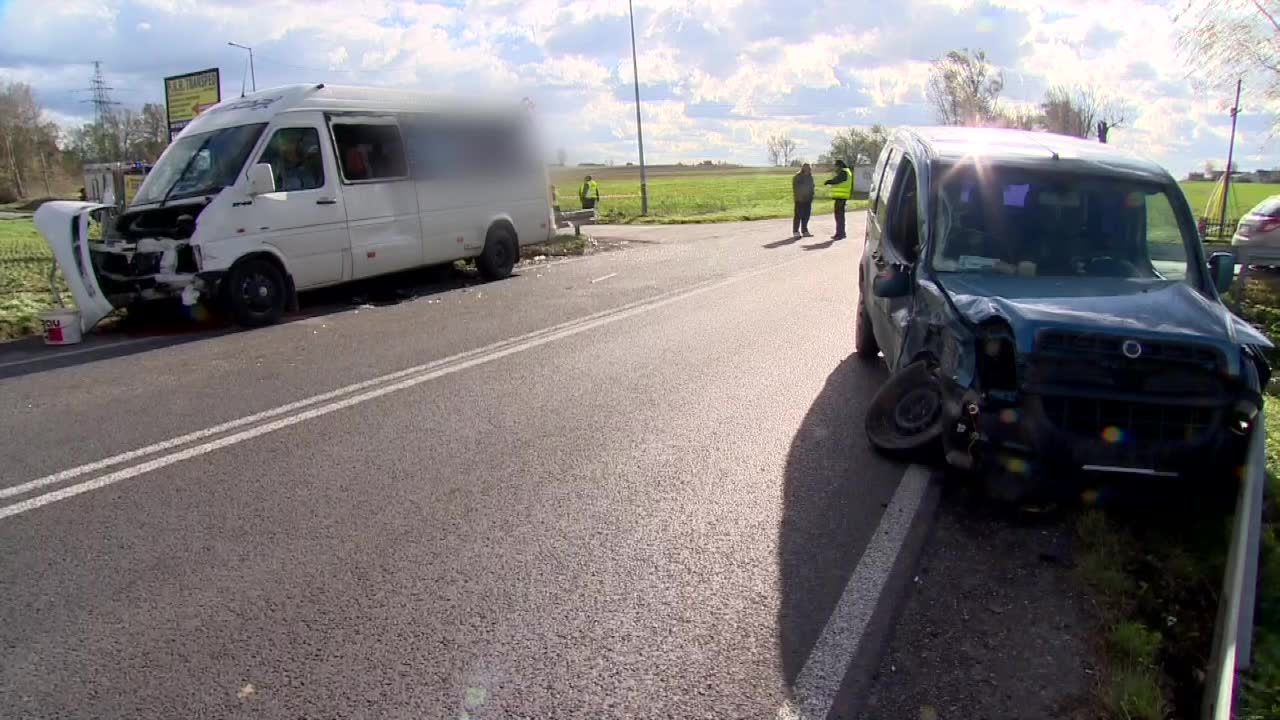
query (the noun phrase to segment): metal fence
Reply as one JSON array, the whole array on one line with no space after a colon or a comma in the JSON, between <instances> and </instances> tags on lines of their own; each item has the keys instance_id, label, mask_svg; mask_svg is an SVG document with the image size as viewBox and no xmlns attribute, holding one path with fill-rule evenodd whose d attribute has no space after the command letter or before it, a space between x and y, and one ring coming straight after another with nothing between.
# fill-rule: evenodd
<instances>
[{"instance_id":1,"label":"metal fence","mask_svg":"<svg viewBox=\"0 0 1280 720\"><path fill-rule=\"evenodd\" d=\"M1235 232L1239 222L1239 218L1234 218L1228 217L1221 223L1218 219L1200 218L1199 223L1202 238L1209 241L1230 241Z\"/></svg>"}]
</instances>

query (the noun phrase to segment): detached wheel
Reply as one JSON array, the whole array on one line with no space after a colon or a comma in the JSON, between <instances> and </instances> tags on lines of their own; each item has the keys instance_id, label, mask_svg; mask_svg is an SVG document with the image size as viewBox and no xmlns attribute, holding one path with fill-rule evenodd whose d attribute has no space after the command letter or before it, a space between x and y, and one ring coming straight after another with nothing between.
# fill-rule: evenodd
<instances>
[{"instance_id":1,"label":"detached wheel","mask_svg":"<svg viewBox=\"0 0 1280 720\"><path fill-rule=\"evenodd\" d=\"M909 454L931 453L936 450L942 429L943 403L941 389L929 368L922 361L911 365L894 374L873 398L866 416L866 431L871 444L878 450L887 455L899 457Z\"/></svg>"},{"instance_id":2,"label":"detached wheel","mask_svg":"<svg viewBox=\"0 0 1280 720\"><path fill-rule=\"evenodd\" d=\"M881 351L875 338L870 318L865 307L860 300L855 326L855 354L864 361L875 361Z\"/></svg>"},{"instance_id":3,"label":"detached wheel","mask_svg":"<svg viewBox=\"0 0 1280 720\"><path fill-rule=\"evenodd\" d=\"M518 259L519 253L518 245L512 232L507 228L499 226L494 228L489 231L482 253L477 259L477 266L482 276L487 280L496 280L505 278L510 276Z\"/></svg>"},{"instance_id":4,"label":"detached wheel","mask_svg":"<svg viewBox=\"0 0 1280 720\"><path fill-rule=\"evenodd\" d=\"M277 323L282 316L287 302L287 288L283 275L273 263L259 259L251 259L234 266L227 280L228 305L237 322L245 327L258 327Z\"/></svg>"}]
</instances>

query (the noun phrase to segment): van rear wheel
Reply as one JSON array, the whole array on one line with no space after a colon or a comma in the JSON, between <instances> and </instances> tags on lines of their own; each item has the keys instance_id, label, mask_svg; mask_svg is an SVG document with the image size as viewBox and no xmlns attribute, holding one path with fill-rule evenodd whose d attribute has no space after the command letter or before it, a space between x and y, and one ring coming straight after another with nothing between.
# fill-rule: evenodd
<instances>
[{"instance_id":1,"label":"van rear wheel","mask_svg":"<svg viewBox=\"0 0 1280 720\"><path fill-rule=\"evenodd\" d=\"M277 323L282 316L287 302L287 288L283 275L273 263L260 259L250 259L236 265L230 272L227 285L227 300L232 313L239 324L248 327L258 327Z\"/></svg>"},{"instance_id":2,"label":"van rear wheel","mask_svg":"<svg viewBox=\"0 0 1280 720\"><path fill-rule=\"evenodd\" d=\"M489 231L484 248L476 263L481 275L487 280L496 280L505 278L510 276L518 259L519 253L519 248L513 233L506 227L498 226Z\"/></svg>"}]
</instances>

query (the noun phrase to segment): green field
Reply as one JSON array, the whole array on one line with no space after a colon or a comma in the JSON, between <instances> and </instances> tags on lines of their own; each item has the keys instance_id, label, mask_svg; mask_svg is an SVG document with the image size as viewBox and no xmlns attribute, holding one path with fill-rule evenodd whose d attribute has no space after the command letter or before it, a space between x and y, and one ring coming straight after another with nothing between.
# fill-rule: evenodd
<instances>
[{"instance_id":1,"label":"green field","mask_svg":"<svg viewBox=\"0 0 1280 720\"><path fill-rule=\"evenodd\" d=\"M1280 184L1236 183L1231 186L1231 194L1234 198L1234 202L1228 206L1228 217L1237 219L1264 199L1272 195L1280 194ZM1182 182L1180 185L1193 212L1198 217L1204 212L1210 196L1216 184L1211 182Z\"/></svg>"},{"instance_id":2,"label":"green field","mask_svg":"<svg viewBox=\"0 0 1280 720\"><path fill-rule=\"evenodd\" d=\"M640 181L638 167L558 168L552 170L552 182L557 187L560 209L569 210L581 208L577 193L583 175L591 174L599 184L602 200L598 207L602 222L619 223L704 223L791 217L793 209L790 181L795 170L790 168L718 168L659 166L648 171L649 215L641 216ZM817 188L814 212L819 215L830 210L830 191L820 184L828 175L816 169ZM850 211L866 207L865 199L856 199L850 203Z\"/></svg>"}]
</instances>

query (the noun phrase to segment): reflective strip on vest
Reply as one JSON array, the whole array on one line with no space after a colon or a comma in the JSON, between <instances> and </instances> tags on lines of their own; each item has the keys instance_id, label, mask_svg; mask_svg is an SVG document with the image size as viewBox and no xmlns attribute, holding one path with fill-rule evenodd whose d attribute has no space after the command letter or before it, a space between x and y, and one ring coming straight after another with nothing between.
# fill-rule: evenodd
<instances>
[{"instance_id":1,"label":"reflective strip on vest","mask_svg":"<svg viewBox=\"0 0 1280 720\"><path fill-rule=\"evenodd\" d=\"M588 197L597 198L599 197L598 183L593 180L587 183L584 183L580 190L580 196L584 198Z\"/></svg>"},{"instance_id":2,"label":"reflective strip on vest","mask_svg":"<svg viewBox=\"0 0 1280 720\"><path fill-rule=\"evenodd\" d=\"M846 176L846 180L833 186L831 192L832 199L851 199L854 187L854 177L852 168L845 168Z\"/></svg>"}]
</instances>

